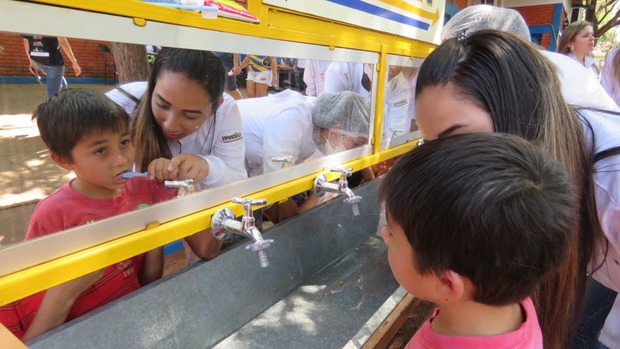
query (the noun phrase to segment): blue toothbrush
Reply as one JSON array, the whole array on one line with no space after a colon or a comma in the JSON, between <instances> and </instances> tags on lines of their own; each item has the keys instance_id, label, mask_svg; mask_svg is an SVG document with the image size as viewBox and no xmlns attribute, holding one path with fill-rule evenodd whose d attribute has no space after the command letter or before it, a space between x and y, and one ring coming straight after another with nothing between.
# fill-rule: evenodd
<instances>
[{"instance_id":1,"label":"blue toothbrush","mask_svg":"<svg viewBox=\"0 0 620 349\"><path fill-rule=\"evenodd\" d=\"M129 172L124 172L126 173L122 173L121 176L122 178L129 179L135 177L147 177L148 175L148 173L147 172L143 173Z\"/></svg>"}]
</instances>

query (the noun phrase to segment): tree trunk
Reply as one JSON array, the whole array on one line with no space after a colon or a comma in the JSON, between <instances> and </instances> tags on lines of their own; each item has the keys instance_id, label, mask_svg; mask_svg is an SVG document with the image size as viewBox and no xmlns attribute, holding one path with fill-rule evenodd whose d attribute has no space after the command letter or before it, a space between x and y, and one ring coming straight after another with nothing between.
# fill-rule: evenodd
<instances>
[{"instance_id":1,"label":"tree trunk","mask_svg":"<svg viewBox=\"0 0 620 349\"><path fill-rule=\"evenodd\" d=\"M143 81L147 80L149 69L145 46L136 44L119 43L113 42L112 44L112 48L118 76L119 84L135 81Z\"/></svg>"}]
</instances>

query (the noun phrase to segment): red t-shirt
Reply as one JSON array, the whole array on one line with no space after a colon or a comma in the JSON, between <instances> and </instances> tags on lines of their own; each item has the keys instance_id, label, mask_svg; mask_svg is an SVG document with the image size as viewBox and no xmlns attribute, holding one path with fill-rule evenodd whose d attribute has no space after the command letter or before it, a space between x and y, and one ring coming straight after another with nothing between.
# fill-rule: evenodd
<instances>
[{"instance_id":1,"label":"red t-shirt","mask_svg":"<svg viewBox=\"0 0 620 349\"><path fill-rule=\"evenodd\" d=\"M136 177L127 182L122 195L113 199L95 199L87 197L72 189L69 183L65 185L40 202L31 217L26 240L32 239L89 223L151 205L171 198L176 195L176 189L165 188L160 181L150 181L144 178ZM103 276L79 296L74 303L67 317L67 321L86 313L140 288L139 277L145 254L141 254L107 267ZM0 308L0 321L20 339L32 322L43 298L45 290L36 294Z\"/></svg>"}]
</instances>

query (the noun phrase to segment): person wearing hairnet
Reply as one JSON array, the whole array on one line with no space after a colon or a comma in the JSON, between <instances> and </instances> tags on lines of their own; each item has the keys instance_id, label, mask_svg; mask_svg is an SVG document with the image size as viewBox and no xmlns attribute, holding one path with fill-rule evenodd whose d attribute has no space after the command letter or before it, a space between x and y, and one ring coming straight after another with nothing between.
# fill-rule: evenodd
<instances>
[{"instance_id":1,"label":"person wearing hairnet","mask_svg":"<svg viewBox=\"0 0 620 349\"><path fill-rule=\"evenodd\" d=\"M383 112L384 117L382 129L382 135L383 139L390 138L399 134L409 132L412 122L413 115L408 115L409 107L409 83L401 72L396 69L390 69L388 76L388 82L386 86L385 93ZM327 68L325 75L325 91L333 93L343 91L351 91L369 99L371 98L372 76L373 65L364 63L348 62L331 62Z\"/></svg>"},{"instance_id":2,"label":"person wearing hairnet","mask_svg":"<svg viewBox=\"0 0 620 349\"><path fill-rule=\"evenodd\" d=\"M273 95L237 101L243 123L243 134L246 144L245 161L248 175L252 177L277 170L292 164L298 164L312 159L357 147L368 143L368 138L370 105L367 99L349 91L337 93L323 93L318 97L305 96L295 91L287 90ZM282 204L274 205L265 210L265 214L273 223L277 223L319 203L317 197L312 194L298 207L292 199Z\"/></svg>"}]
</instances>

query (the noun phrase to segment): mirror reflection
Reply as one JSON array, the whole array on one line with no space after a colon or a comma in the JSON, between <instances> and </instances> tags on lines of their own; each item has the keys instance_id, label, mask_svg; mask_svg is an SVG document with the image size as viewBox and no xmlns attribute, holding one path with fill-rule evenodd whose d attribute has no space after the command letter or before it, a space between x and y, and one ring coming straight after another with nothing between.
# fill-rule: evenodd
<instances>
[{"instance_id":1,"label":"mirror reflection","mask_svg":"<svg viewBox=\"0 0 620 349\"><path fill-rule=\"evenodd\" d=\"M417 126L415 120L415 86L417 77L418 67L394 65L389 65L385 95L383 113L384 117L383 122L383 139L388 140L417 130Z\"/></svg>"},{"instance_id":2,"label":"mirror reflection","mask_svg":"<svg viewBox=\"0 0 620 349\"><path fill-rule=\"evenodd\" d=\"M104 93L130 115L129 135L133 145L133 165L113 173L112 180L124 185L149 179L159 182L191 179L197 190L204 190L289 167L327 155L368 144L372 64L332 62L296 57L257 56L251 53L205 52L167 48L156 45L140 45L70 38L48 38L34 34L0 33L3 42L0 52L5 78L0 87L0 118L2 122L2 141L5 147L1 220L4 228L0 233L0 248L24 241L31 216L37 203L65 185L87 196L92 194L83 189L67 156L55 158L41 138L36 123L31 121L33 111L51 95L63 88L84 88ZM319 201L309 193L302 193L283 208L277 206L269 219L276 223L315 205ZM197 234L184 240L200 258L212 258L220 247L207 234ZM133 173L136 178L130 178L122 172ZM361 181L371 176L358 174ZM177 197L169 194L157 200Z\"/></svg>"}]
</instances>

